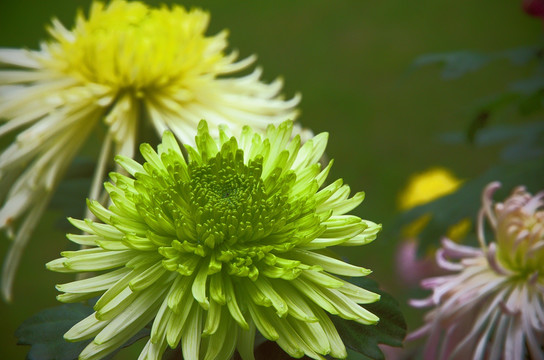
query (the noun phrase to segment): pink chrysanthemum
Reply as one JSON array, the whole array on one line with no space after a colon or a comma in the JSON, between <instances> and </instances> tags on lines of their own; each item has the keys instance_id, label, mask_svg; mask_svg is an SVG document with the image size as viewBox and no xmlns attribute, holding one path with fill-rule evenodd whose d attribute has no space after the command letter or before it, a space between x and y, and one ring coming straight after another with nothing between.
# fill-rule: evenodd
<instances>
[{"instance_id":1,"label":"pink chrysanthemum","mask_svg":"<svg viewBox=\"0 0 544 360\"><path fill-rule=\"evenodd\" d=\"M544 190L533 197L522 187L517 187L504 203L493 203L492 195L501 185L496 182L488 185L483 194L483 205L478 217L478 237L481 248L476 248L457 244L448 239L442 240L442 247L437 253L436 260L440 267L454 274L425 279L421 285L434 292L428 299L411 301L412 305L418 307L434 306L425 316L425 325L409 335L407 340L428 336L424 354L424 359L544 359ZM486 217L493 233L493 240L486 242L484 226Z\"/></svg>"}]
</instances>

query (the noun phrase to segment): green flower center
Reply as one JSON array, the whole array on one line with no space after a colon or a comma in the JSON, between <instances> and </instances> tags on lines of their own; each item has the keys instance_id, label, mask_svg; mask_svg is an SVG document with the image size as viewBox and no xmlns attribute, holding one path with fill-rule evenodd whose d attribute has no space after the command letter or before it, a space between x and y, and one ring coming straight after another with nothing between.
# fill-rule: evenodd
<instances>
[{"instance_id":1,"label":"green flower center","mask_svg":"<svg viewBox=\"0 0 544 360\"><path fill-rule=\"evenodd\" d=\"M167 172L158 172L148 167L149 177L140 177L137 188L139 193L136 206L150 228L148 235L162 244L157 251L165 258L162 265L169 270L189 275L206 262L211 274L226 268L229 274L255 279L264 268L270 270L277 262L276 254L292 249L298 242L309 238L298 236L303 221L311 236L313 227L317 225L314 204L305 197L298 198L293 201L290 196L296 177L292 171L283 172L279 169L264 180L262 158L257 157L245 164L242 149L233 151L227 147L206 161L191 161L187 166L179 167L172 162Z\"/></svg>"},{"instance_id":2,"label":"green flower center","mask_svg":"<svg viewBox=\"0 0 544 360\"><path fill-rule=\"evenodd\" d=\"M195 162L189 163L189 172L190 180L187 185L192 214L196 224L196 242L204 245L213 250L217 245L230 246L245 243L268 236L274 229L275 218L278 214L274 209L282 206L280 197L268 197L265 192L264 184L261 178L262 166L261 161L252 161L247 166L240 161L236 162L235 159L218 157L211 158L206 165L199 165Z\"/></svg>"},{"instance_id":3,"label":"green flower center","mask_svg":"<svg viewBox=\"0 0 544 360\"><path fill-rule=\"evenodd\" d=\"M497 229L498 258L505 267L519 274L523 278L528 278L532 276L537 272L542 279L544 276L544 247L541 246L544 239L544 221L544 211L538 211L533 214L526 214L520 209L502 217Z\"/></svg>"}]
</instances>

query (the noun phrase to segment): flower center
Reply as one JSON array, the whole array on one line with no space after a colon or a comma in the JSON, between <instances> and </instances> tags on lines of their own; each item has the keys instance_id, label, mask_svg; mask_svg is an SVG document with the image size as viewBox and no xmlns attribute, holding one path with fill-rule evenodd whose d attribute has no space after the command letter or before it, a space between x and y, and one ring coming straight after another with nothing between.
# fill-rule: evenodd
<instances>
[{"instance_id":1,"label":"flower center","mask_svg":"<svg viewBox=\"0 0 544 360\"><path fill-rule=\"evenodd\" d=\"M504 266L524 277L530 277L536 275L544 281L544 210L535 211L531 213L524 212L523 207L509 212L505 212L497 229L498 251L499 258Z\"/></svg>"},{"instance_id":2,"label":"flower center","mask_svg":"<svg viewBox=\"0 0 544 360\"><path fill-rule=\"evenodd\" d=\"M205 262L210 274L226 268L229 274L256 279L260 271L265 268L269 269L277 260L271 251L284 252L295 246L297 241L303 241L297 235L300 231L298 223L316 212L312 204L303 198L293 203L289 198L296 177L289 171L282 175L278 172L276 178L262 179L262 158L258 157L245 164L242 150L231 151L227 146L215 156L204 161L192 161L187 165L181 166L165 154L165 160L169 165L167 172L155 171L146 166L149 175L138 174L136 188L140 194L135 197L136 208L149 226L148 236L161 244L157 251L164 257L163 266L171 271L177 271L185 275L190 275Z\"/></svg>"},{"instance_id":3,"label":"flower center","mask_svg":"<svg viewBox=\"0 0 544 360\"><path fill-rule=\"evenodd\" d=\"M196 241L200 244L205 244L210 250L221 244L223 248L264 238L274 230L277 212L276 207L281 205L279 197L270 197L266 195L263 182L261 178L262 166L260 162L252 161L246 167L240 159L238 162L231 158L224 158L220 156L211 159L206 165L199 165L193 162L189 164L189 174L192 180L188 183L189 201L192 206L192 214L196 222Z\"/></svg>"},{"instance_id":4,"label":"flower center","mask_svg":"<svg viewBox=\"0 0 544 360\"><path fill-rule=\"evenodd\" d=\"M87 20L82 14L77 18L74 30L70 32L57 23L49 31L56 41L48 44L52 57L50 66L61 72L68 74L85 83L104 85L117 91L125 89L131 90L138 96L143 96L144 92L156 89L174 92L178 96L190 96L183 93L183 89L191 88L186 84L195 80L196 76L216 71L217 64L223 57L222 50L227 46L223 36L205 37L204 33L207 27L209 18L208 14L196 9L189 12L180 7L153 9L140 2L113 1L106 8L102 3L94 2ZM175 84L175 90L168 88Z\"/></svg>"}]
</instances>

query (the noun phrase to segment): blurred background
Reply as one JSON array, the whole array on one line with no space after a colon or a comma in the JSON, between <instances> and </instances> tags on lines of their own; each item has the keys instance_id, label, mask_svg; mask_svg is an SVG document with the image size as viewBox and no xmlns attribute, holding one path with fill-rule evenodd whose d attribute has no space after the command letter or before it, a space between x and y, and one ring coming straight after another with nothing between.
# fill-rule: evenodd
<instances>
[{"instance_id":1,"label":"blurred background","mask_svg":"<svg viewBox=\"0 0 544 360\"><path fill-rule=\"evenodd\" d=\"M286 0L266 1L217 0L213 1L175 1L188 7L198 6L211 12L210 35L226 28L230 30L230 49L238 49L242 57L257 53L257 64L264 68L264 79L271 81L280 75L285 80L284 93L289 98L299 91L302 95L300 123L317 133L325 131L331 133L326 155L336 160L329 179L342 178L355 191L366 191L366 201L353 213L383 225L385 230L373 244L341 253L351 262L373 269L372 277L399 301L411 330L418 326L421 313L410 310L406 304L407 298L423 294L408 290L395 272L394 254L399 240L395 233L386 231L398 214L398 198L411 174L436 166L448 168L461 179L469 179L480 174L497 160L499 147L495 146L481 147L465 143L450 144L440 141L440 134L465 131L475 114L478 99L501 90L513 79L524 76L528 69L512 67L507 61L497 61L474 74L450 81L442 80L438 67L412 68L413 61L422 54L463 50L496 51L537 43L542 40L542 21L523 13L520 0L460 0L453 2L425 0L413 1L360 1ZM46 214L30 242L16 279L13 304L0 303L1 325L0 354L3 359L23 359L28 347L17 346L13 332L23 320L45 308L57 305L55 284L69 281L71 277L47 271L43 265L69 246L64 235L69 228L65 211L54 207ZM0 46L36 49L46 36L45 27L54 16L69 28L72 24L77 10L88 11L90 0L33 0L15 1L1 0L0 5ZM505 110L492 119L494 123L514 123L520 120L518 112ZM131 349L123 350L116 358L133 359L143 345L142 341ZM82 217L86 194L82 193L80 199L68 199L80 204L80 210L71 216ZM0 243L0 257L6 253L8 242L3 234ZM83 154L97 151L91 139ZM171 1L145 1L150 4L175 3Z\"/></svg>"}]
</instances>

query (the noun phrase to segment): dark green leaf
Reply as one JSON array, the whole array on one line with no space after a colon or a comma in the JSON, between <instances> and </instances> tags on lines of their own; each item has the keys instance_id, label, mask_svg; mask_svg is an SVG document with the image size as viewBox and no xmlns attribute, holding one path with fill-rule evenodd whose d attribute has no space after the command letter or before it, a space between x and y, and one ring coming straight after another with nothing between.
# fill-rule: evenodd
<instances>
[{"instance_id":1,"label":"dark green leaf","mask_svg":"<svg viewBox=\"0 0 544 360\"><path fill-rule=\"evenodd\" d=\"M477 135L473 143L478 146L503 145L501 152L501 156L502 160L509 162L533 159L544 155L544 121L537 121L518 124L504 125L499 125L478 130ZM440 136L440 141L445 143L458 144L463 142L463 133L447 133Z\"/></svg>"},{"instance_id":2,"label":"dark green leaf","mask_svg":"<svg viewBox=\"0 0 544 360\"><path fill-rule=\"evenodd\" d=\"M56 307L44 310L34 315L23 322L16 331L15 335L18 339L19 345L30 345L31 347L27 355L27 360L73 360L77 359L82 350L89 344L90 340L77 342L67 342L63 337L64 333L70 329L75 324L91 314L93 310L92 306L77 303L75 304L66 304ZM125 347L144 337L149 335L149 329L144 328L123 345ZM104 359L111 359L115 352Z\"/></svg>"},{"instance_id":3,"label":"dark green leaf","mask_svg":"<svg viewBox=\"0 0 544 360\"><path fill-rule=\"evenodd\" d=\"M443 78L448 79L458 78L468 73L477 71L484 66L493 61L501 59L508 59L513 65L522 66L538 58L543 49L541 45L511 49L499 52L489 53L482 53L467 51L462 51L447 53L426 54L419 57L414 61L413 66L418 67L437 64L443 66L442 73Z\"/></svg>"},{"instance_id":4,"label":"dark green leaf","mask_svg":"<svg viewBox=\"0 0 544 360\"><path fill-rule=\"evenodd\" d=\"M526 95L531 95L544 89L544 78L541 74L541 76L535 76L514 82L508 87L511 91Z\"/></svg>"},{"instance_id":5,"label":"dark green leaf","mask_svg":"<svg viewBox=\"0 0 544 360\"><path fill-rule=\"evenodd\" d=\"M478 145L485 146L494 145L504 143L515 143L531 137L536 133L540 133L544 132L544 121L538 121L536 122L528 122L519 124L505 125L499 125L487 128L486 130L480 133L478 140Z\"/></svg>"},{"instance_id":6,"label":"dark green leaf","mask_svg":"<svg viewBox=\"0 0 544 360\"><path fill-rule=\"evenodd\" d=\"M347 348L347 355L348 353L347 359L352 360L375 360L371 358L360 353L350 349L351 348Z\"/></svg>"},{"instance_id":7,"label":"dark green leaf","mask_svg":"<svg viewBox=\"0 0 544 360\"><path fill-rule=\"evenodd\" d=\"M427 54L419 57L415 60L413 65L416 67L420 67L428 65L438 64L443 66L442 73L443 78L448 79L458 78L470 72L473 72L481 68L495 58L489 55L466 51L462 51L460 52L432 54Z\"/></svg>"},{"instance_id":8,"label":"dark green leaf","mask_svg":"<svg viewBox=\"0 0 544 360\"><path fill-rule=\"evenodd\" d=\"M537 59L542 51L542 45L533 45L531 46L521 47L504 51L498 55L499 58L502 57L506 58L511 61L512 64L520 66L525 65L531 61Z\"/></svg>"},{"instance_id":9,"label":"dark green leaf","mask_svg":"<svg viewBox=\"0 0 544 360\"><path fill-rule=\"evenodd\" d=\"M542 110L544 106L544 91L542 89L528 96L521 99L518 106L519 111L522 115L527 116L531 115L536 112Z\"/></svg>"},{"instance_id":10,"label":"dark green leaf","mask_svg":"<svg viewBox=\"0 0 544 360\"><path fill-rule=\"evenodd\" d=\"M404 338L406 334L406 324L397 302L388 294L379 288L376 282L368 278L356 278L351 281L356 285L381 295L381 299L377 302L372 304L365 304L364 308L377 315L381 319L377 325L364 325L335 316L330 316L346 346L360 355L355 359L384 359L384 356L377 344L384 344L396 347L401 347Z\"/></svg>"},{"instance_id":11,"label":"dark green leaf","mask_svg":"<svg viewBox=\"0 0 544 360\"><path fill-rule=\"evenodd\" d=\"M469 143L473 144L475 141L477 133L486 127L489 121L490 114L489 111L484 110L479 113L473 120L470 124L470 125L467 131L467 136Z\"/></svg>"},{"instance_id":12,"label":"dark green leaf","mask_svg":"<svg viewBox=\"0 0 544 360\"><path fill-rule=\"evenodd\" d=\"M71 343L64 340L63 334L71 328L76 323L92 313L92 308L81 304L68 304L44 310L24 321L15 332L19 344L26 345L32 345L26 359L33 360L70 360L77 359L78 355L90 341L86 341Z\"/></svg>"}]
</instances>

